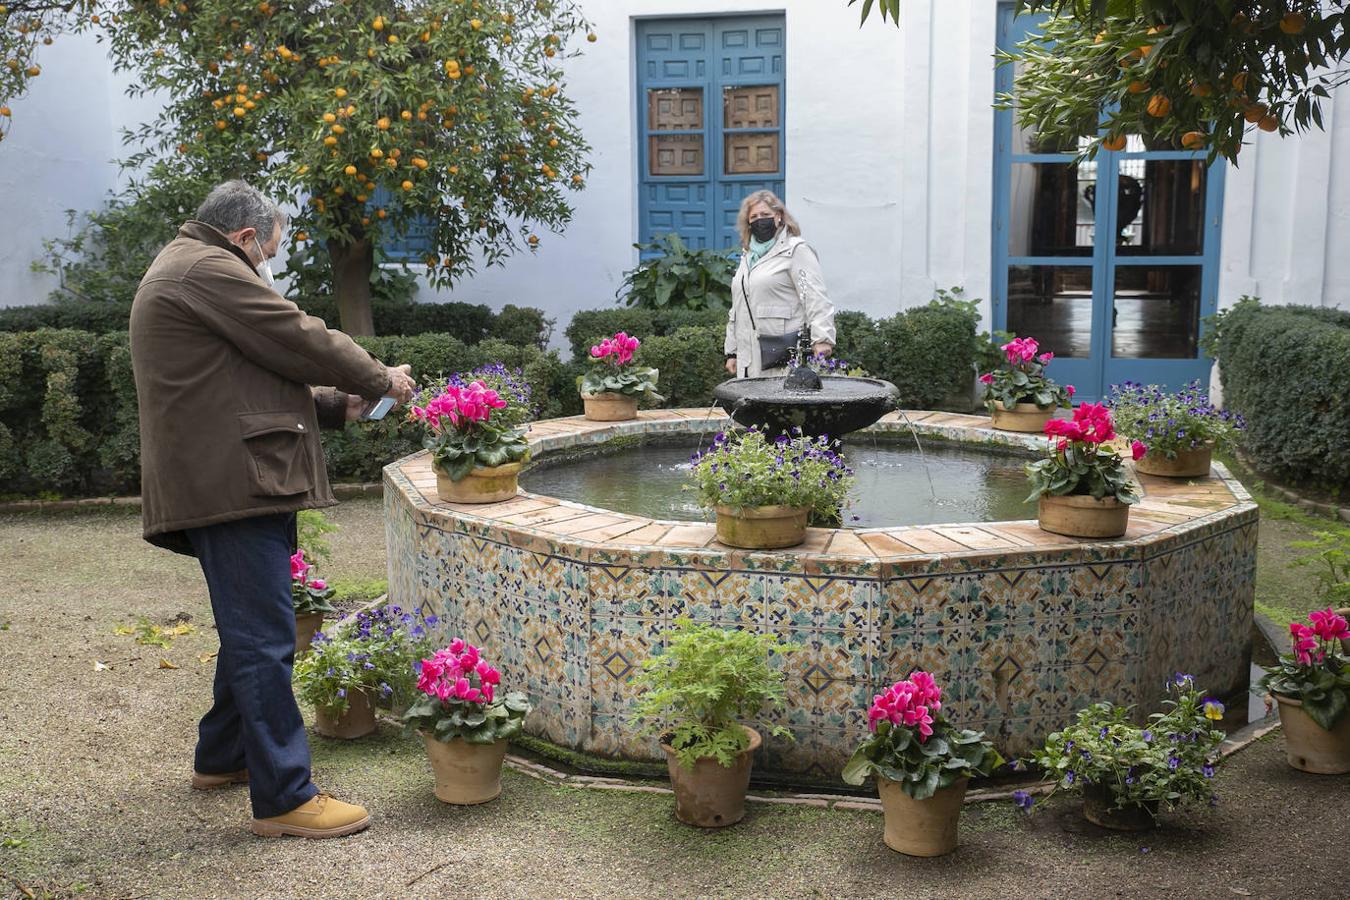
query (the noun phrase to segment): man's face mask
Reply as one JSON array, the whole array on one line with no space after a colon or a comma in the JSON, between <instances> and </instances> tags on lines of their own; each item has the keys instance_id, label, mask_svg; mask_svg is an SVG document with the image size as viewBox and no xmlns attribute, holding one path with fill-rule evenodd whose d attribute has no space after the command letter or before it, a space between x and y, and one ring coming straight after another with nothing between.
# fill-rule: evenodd
<instances>
[{"instance_id":1,"label":"man's face mask","mask_svg":"<svg viewBox=\"0 0 1350 900\"><path fill-rule=\"evenodd\" d=\"M749 223L750 232L754 239L761 242L767 241L776 234L778 227L773 217L763 217L755 220Z\"/></svg>"},{"instance_id":2,"label":"man's face mask","mask_svg":"<svg viewBox=\"0 0 1350 900\"><path fill-rule=\"evenodd\" d=\"M255 236L254 241L260 257L262 261L257 267L258 273L269 286L274 286L274 277L267 258Z\"/></svg>"}]
</instances>

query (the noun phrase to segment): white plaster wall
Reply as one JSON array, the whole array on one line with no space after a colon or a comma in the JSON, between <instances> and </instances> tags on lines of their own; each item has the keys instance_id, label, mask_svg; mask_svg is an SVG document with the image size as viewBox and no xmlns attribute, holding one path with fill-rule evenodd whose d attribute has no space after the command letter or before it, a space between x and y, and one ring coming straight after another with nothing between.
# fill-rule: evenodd
<instances>
[{"instance_id":1,"label":"white plaster wall","mask_svg":"<svg viewBox=\"0 0 1350 900\"><path fill-rule=\"evenodd\" d=\"M935 287L965 286L968 296L989 299L991 274L993 95L996 0L904 0L901 29L874 21L859 30L856 10L830 0L580 0L600 39L569 65L569 92L576 100L595 166L586 190L574 195L575 216L563 235L545 235L541 248L475 274L446 292L421 291L424 301L447 297L499 307L508 302L541 306L563 326L573 310L611 304L624 270L634 266L637 227L634 46L634 17L784 12L787 24L787 201L821 255L836 304L881 316L929 300ZM0 154L0 306L39 301L54 287L50 278L28 271L43 238L64 233L64 209L95 209L120 179L112 160L125 153L118 132L156 113L155 98L130 98L91 36L63 38L42 54L43 73L28 96L14 103L14 127ZM1228 175L1224 215L1219 302L1229 305L1244 293L1259 294L1267 301L1350 307L1350 89L1342 89L1325 109L1328 129L1289 139L1260 134Z\"/></svg>"}]
</instances>

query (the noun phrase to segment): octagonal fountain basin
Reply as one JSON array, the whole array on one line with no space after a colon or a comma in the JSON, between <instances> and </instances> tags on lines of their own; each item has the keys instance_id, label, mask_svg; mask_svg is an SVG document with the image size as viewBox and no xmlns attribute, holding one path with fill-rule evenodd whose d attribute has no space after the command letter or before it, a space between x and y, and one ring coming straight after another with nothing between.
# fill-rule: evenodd
<instances>
[{"instance_id":1,"label":"octagonal fountain basin","mask_svg":"<svg viewBox=\"0 0 1350 900\"><path fill-rule=\"evenodd\" d=\"M533 423L530 435L534 464L517 499L479 507L441 503L427 454L419 452L386 467L384 477L390 600L437 612L447 633L479 643L502 670L505 684L528 692L536 708L525 725L531 733L568 748L609 756L660 760L656 740L640 735L632 714L639 666L662 646L663 634L679 616L781 635L802 648L783 660L788 702L777 718L796 740L766 738L760 767L794 776L834 778L865 730L871 697L917 668L932 672L945 689L945 711L961 726L985 729L1007 755L1024 754L1097 699L1137 705L1140 714L1156 710L1166 676L1184 670L1216 696L1245 693L1249 675L1257 510L1240 486L1217 464L1208 477L1185 482L1137 475L1143 494L1120 541L1078 541L1039 531L1024 505L1025 482L1000 500L1001 481L1042 444L1039 437L991 431L986 417L909 412L934 475L935 502L910 453L909 427L894 413L854 437L847 450L854 465L887 499L850 528L810 528L804 545L784 551L737 551L716 543L714 526L669 489L683 477L678 468L640 457L669 450L681 455L728 424L723 414L704 410L660 410L620 424L572 418ZM565 498L569 466L584 471L582 501ZM633 485L658 485L645 494Z\"/></svg>"}]
</instances>

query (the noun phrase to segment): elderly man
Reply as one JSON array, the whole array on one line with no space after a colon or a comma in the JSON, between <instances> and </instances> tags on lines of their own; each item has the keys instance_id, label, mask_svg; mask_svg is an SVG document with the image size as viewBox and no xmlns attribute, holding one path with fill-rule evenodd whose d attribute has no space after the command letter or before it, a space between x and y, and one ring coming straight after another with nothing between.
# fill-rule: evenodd
<instances>
[{"instance_id":1,"label":"elderly man","mask_svg":"<svg viewBox=\"0 0 1350 900\"><path fill-rule=\"evenodd\" d=\"M371 402L387 395L406 403L414 387L406 367L388 368L346 336L307 314L272 290L268 260L278 251L285 217L272 202L242 181L220 184L150 266L139 287L131 311L130 340L140 419L144 537L153 544L197 557L205 575L220 641L212 707L200 722L191 786L201 790L248 782L257 835L331 837L360 831L370 823L365 809L324 795L311 783L309 746L290 684L295 640L288 557L293 553L296 510L334 505L317 430L358 418Z\"/></svg>"}]
</instances>

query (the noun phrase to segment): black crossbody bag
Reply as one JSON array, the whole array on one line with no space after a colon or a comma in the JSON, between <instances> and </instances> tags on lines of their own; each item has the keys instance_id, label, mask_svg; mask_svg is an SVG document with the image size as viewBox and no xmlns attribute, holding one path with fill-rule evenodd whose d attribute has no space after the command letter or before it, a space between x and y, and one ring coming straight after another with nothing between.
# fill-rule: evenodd
<instances>
[{"instance_id":1,"label":"black crossbody bag","mask_svg":"<svg viewBox=\"0 0 1350 900\"><path fill-rule=\"evenodd\" d=\"M789 361L793 352L799 345L802 333L801 329L780 335L764 336L759 334L745 285L746 278L742 278L742 295L750 320L751 325L760 349L760 357L761 371L781 367Z\"/></svg>"}]
</instances>

